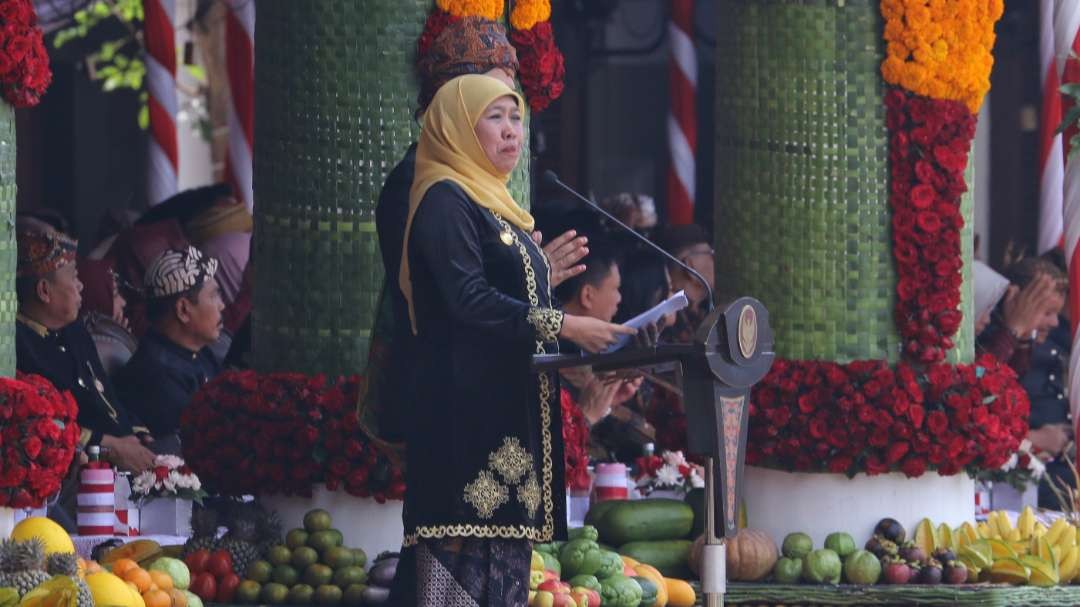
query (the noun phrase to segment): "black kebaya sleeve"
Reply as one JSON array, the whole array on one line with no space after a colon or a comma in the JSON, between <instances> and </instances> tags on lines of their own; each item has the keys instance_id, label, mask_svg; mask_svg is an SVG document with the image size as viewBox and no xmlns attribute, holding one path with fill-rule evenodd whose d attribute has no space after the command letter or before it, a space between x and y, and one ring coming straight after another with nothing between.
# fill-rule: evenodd
<instances>
[{"instance_id":1,"label":"black kebaya sleeve","mask_svg":"<svg viewBox=\"0 0 1080 607\"><path fill-rule=\"evenodd\" d=\"M478 207L458 188L444 182L429 189L414 218L410 240L410 250L414 260L421 259L430 270L437 289L444 300L451 317L464 325L486 333L517 341L540 340L553 342L562 326L562 312L545 307L532 306L527 302L507 295L492 286L486 277L480 235L482 217L477 211Z\"/></svg>"}]
</instances>

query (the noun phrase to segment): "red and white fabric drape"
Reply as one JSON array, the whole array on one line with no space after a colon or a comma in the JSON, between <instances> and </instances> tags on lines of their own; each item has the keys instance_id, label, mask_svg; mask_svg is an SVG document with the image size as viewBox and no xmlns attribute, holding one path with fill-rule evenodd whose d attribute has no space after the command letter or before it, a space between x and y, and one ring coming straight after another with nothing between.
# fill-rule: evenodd
<instances>
[{"instance_id":1,"label":"red and white fabric drape","mask_svg":"<svg viewBox=\"0 0 1080 607\"><path fill-rule=\"evenodd\" d=\"M1055 132L1062 119L1060 87L1060 80L1056 55L1054 26L1055 0L1040 0L1040 42L1039 53L1042 100L1039 140L1040 200L1037 248L1040 254L1060 246L1063 238L1063 195L1064 159L1061 135Z\"/></svg>"},{"instance_id":2,"label":"red and white fabric drape","mask_svg":"<svg viewBox=\"0 0 1080 607\"><path fill-rule=\"evenodd\" d=\"M694 218L697 135L696 97L698 73L698 64L693 38L693 0L671 0L671 20L669 26L670 54L669 67L670 108L668 119L669 164L666 190L668 223L676 225L693 223Z\"/></svg>"},{"instance_id":3,"label":"red and white fabric drape","mask_svg":"<svg viewBox=\"0 0 1080 607\"><path fill-rule=\"evenodd\" d=\"M1073 338L1069 366L1069 398L1074 423L1080 420L1080 334L1080 255L1077 245L1080 240L1080 156L1068 157L1069 140L1077 133L1074 126L1065 131L1061 144L1065 161L1062 189L1063 211L1064 252L1068 268L1070 288L1068 306ZM1072 56L1080 54L1080 3L1075 0L1056 0L1053 20L1055 59L1059 83L1080 83L1080 61ZM1072 105L1071 98L1062 97L1062 115L1067 114Z\"/></svg>"},{"instance_id":4,"label":"red and white fabric drape","mask_svg":"<svg viewBox=\"0 0 1080 607\"><path fill-rule=\"evenodd\" d=\"M146 79L149 96L148 102L150 135L147 183L149 203L153 205L162 202L177 192L179 158L176 121L178 106L176 85L177 54L174 28L175 0L143 0L144 12L144 31L146 51Z\"/></svg>"},{"instance_id":5,"label":"red and white fabric drape","mask_svg":"<svg viewBox=\"0 0 1080 607\"><path fill-rule=\"evenodd\" d=\"M238 200L244 203L249 211L253 209L252 158L254 108L254 46L255 0L228 0L225 32L227 71L231 100L229 105L228 122L229 131L226 161L226 178Z\"/></svg>"}]
</instances>

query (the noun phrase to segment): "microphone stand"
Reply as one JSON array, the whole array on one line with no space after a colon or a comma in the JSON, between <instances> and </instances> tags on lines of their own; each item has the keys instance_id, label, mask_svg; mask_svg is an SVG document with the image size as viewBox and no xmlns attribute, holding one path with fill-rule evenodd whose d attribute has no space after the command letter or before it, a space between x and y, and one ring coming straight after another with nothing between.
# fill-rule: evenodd
<instances>
[{"instance_id":1,"label":"microphone stand","mask_svg":"<svg viewBox=\"0 0 1080 607\"><path fill-rule=\"evenodd\" d=\"M569 193L595 211L601 214L630 234L684 270L698 281L705 289L707 293L707 312L711 312L714 307L713 291L709 284L702 275L687 264L672 255L622 222L591 200L562 182L553 171L549 170L543 174L544 181L560 188Z\"/></svg>"}]
</instances>

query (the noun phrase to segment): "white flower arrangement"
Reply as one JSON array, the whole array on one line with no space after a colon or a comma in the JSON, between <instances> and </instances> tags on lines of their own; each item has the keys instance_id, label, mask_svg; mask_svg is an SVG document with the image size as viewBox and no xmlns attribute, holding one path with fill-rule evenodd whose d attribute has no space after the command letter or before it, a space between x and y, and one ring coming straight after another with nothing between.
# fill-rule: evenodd
<instances>
[{"instance_id":1,"label":"white flower arrangement","mask_svg":"<svg viewBox=\"0 0 1080 607\"><path fill-rule=\"evenodd\" d=\"M687 493L691 488L704 488L703 470L700 466L688 463L681 451L665 451L659 456L640 457L637 462L639 471L636 478L638 490L643 496L647 496L658 490L667 490L682 494Z\"/></svg>"},{"instance_id":2,"label":"white flower arrangement","mask_svg":"<svg viewBox=\"0 0 1080 607\"><path fill-rule=\"evenodd\" d=\"M132 497L140 502L160 497L172 497L200 502L207 494L202 488L200 480L196 474L187 466L182 458L170 455L156 455L154 467L135 476L132 481Z\"/></svg>"}]
</instances>

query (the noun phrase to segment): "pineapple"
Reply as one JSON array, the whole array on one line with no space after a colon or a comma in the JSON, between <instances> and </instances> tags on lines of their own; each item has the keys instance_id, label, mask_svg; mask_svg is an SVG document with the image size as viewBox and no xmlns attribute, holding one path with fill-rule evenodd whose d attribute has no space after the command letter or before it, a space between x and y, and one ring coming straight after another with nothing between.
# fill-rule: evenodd
<instances>
[{"instance_id":1,"label":"pineapple","mask_svg":"<svg viewBox=\"0 0 1080 607\"><path fill-rule=\"evenodd\" d=\"M258 545L257 544L258 551L261 557L265 556L268 552L270 548L283 542L283 524L279 516L276 511L263 509L263 513L259 520Z\"/></svg>"},{"instance_id":2,"label":"pineapple","mask_svg":"<svg viewBox=\"0 0 1080 607\"><path fill-rule=\"evenodd\" d=\"M192 532L192 538L185 543L183 551L183 557L202 549L212 551L216 549L218 544L217 539L219 516L216 510L204 507L198 507L193 511L191 520Z\"/></svg>"},{"instance_id":3,"label":"pineapple","mask_svg":"<svg viewBox=\"0 0 1080 607\"><path fill-rule=\"evenodd\" d=\"M45 570L45 555L44 544L36 538L23 542L16 542L6 563L12 569L6 572L5 586L14 587L21 597L43 582L47 581L52 578Z\"/></svg>"},{"instance_id":4,"label":"pineapple","mask_svg":"<svg viewBox=\"0 0 1080 607\"><path fill-rule=\"evenodd\" d=\"M232 559L234 571L240 576L244 576L249 566L254 562L259 559L260 555L257 545L259 526L258 520L259 514L255 508L241 507L236 510L228 532L221 542L220 548L228 551Z\"/></svg>"},{"instance_id":5,"label":"pineapple","mask_svg":"<svg viewBox=\"0 0 1080 607\"><path fill-rule=\"evenodd\" d=\"M79 577L78 559L74 553L56 553L48 556L46 563L46 570L48 574L55 576L60 575L69 577L75 581L78 588L78 600L77 607L94 607L94 602L91 591L85 581Z\"/></svg>"}]
</instances>

